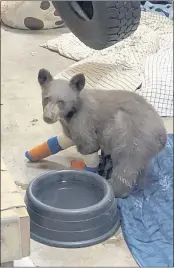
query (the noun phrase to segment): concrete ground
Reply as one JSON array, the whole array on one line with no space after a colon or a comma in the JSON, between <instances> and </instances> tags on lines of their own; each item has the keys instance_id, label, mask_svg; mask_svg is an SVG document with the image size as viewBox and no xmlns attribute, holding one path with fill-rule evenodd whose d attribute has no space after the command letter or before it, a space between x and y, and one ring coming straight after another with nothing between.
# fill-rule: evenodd
<instances>
[{"instance_id":1,"label":"concrete ground","mask_svg":"<svg viewBox=\"0 0 174 268\"><path fill-rule=\"evenodd\" d=\"M21 193L24 193L25 188L32 179L43 172L53 169L64 169L69 167L71 159L76 155L76 151L71 149L49 158L38 163L28 163L24 156L25 151L46 140L53 135L59 134L60 126L56 124L56 133L51 126L44 123L42 119L41 94L40 88L37 82L37 74L39 69L44 67L50 70L54 74L58 73L74 62L38 46L47 40L53 38L66 31L64 28L60 29L36 32L24 31L18 31L3 27L1 33L1 53L1 89L2 95L1 99L2 123L2 133L1 137L2 147L1 147L3 159L12 175L17 185L21 187ZM83 267L107 266L108 267L133 267L137 266L126 245L121 235L119 235L99 245L87 248L79 249L63 249L53 248L31 241L31 259L36 266L42 267L46 266L51 267L55 266L60 267L70 266ZM172 119L166 119L165 123L169 132L173 132Z\"/></svg>"}]
</instances>

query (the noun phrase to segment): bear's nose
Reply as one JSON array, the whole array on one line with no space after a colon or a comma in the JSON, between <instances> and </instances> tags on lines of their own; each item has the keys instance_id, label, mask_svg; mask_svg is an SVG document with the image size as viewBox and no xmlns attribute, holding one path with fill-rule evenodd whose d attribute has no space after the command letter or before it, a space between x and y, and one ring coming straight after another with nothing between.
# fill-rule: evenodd
<instances>
[{"instance_id":1,"label":"bear's nose","mask_svg":"<svg viewBox=\"0 0 174 268\"><path fill-rule=\"evenodd\" d=\"M43 118L45 122L49 124L53 123L53 119L49 117L45 116L43 117L45 118Z\"/></svg>"}]
</instances>

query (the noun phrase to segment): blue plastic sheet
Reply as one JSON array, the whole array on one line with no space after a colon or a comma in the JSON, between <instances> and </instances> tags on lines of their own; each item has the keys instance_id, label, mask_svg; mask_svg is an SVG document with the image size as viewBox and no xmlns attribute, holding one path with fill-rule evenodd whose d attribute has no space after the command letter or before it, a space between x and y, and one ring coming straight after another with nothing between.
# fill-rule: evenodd
<instances>
[{"instance_id":1,"label":"blue plastic sheet","mask_svg":"<svg viewBox=\"0 0 174 268\"><path fill-rule=\"evenodd\" d=\"M165 149L152 160L147 172L147 182L144 189L137 189L132 195L125 199L119 199L119 204L122 217L122 228L124 237L131 252L139 266L147 267L173 267L173 135L168 135L168 140Z\"/></svg>"},{"instance_id":2,"label":"blue plastic sheet","mask_svg":"<svg viewBox=\"0 0 174 268\"><path fill-rule=\"evenodd\" d=\"M122 228L125 239L131 252L139 266L148 267L173 267L173 138L173 134L168 136L168 139L164 150L153 159L150 164L146 174L146 182L145 187L137 186L132 195L125 199L118 199L122 220ZM100 158L99 173L100 175L107 179L111 178L112 170L112 162L110 156L104 156L103 151Z\"/></svg>"},{"instance_id":3,"label":"blue plastic sheet","mask_svg":"<svg viewBox=\"0 0 174 268\"><path fill-rule=\"evenodd\" d=\"M173 11L172 0L168 1L141 1L141 10L145 12L156 12L163 16L165 16L171 19L173 19Z\"/></svg>"}]
</instances>

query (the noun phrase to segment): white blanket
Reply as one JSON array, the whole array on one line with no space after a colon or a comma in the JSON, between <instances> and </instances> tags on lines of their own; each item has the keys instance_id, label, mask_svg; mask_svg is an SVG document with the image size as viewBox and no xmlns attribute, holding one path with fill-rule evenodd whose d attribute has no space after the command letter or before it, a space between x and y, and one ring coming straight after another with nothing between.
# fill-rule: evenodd
<instances>
[{"instance_id":1,"label":"white blanket","mask_svg":"<svg viewBox=\"0 0 174 268\"><path fill-rule=\"evenodd\" d=\"M67 79L79 72L83 72L86 76L87 80L87 85L89 88L109 90L131 90L141 94L154 106L161 116L173 116L173 63L172 58L173 53L172 49L173 39L173 22L167 18L154 13L142 12L140 24L136 32L126 39L109 48L98 51L92 49L86 46L75 37L72 33L64 34L57 38L49 41L41 46L56 51L63 56L79 61L56 76L59 77L63 77ZM137 89L141 84L142 84L141 88Z\"/></svg>"}]
</instances>

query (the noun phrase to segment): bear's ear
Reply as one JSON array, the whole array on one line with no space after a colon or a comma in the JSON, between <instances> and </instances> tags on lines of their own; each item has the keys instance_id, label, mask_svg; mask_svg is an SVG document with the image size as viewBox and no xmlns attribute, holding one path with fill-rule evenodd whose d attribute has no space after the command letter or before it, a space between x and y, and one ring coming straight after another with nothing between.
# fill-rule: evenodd
<instances>
[{"instance_id":1,"label":"bear's ear","mask_svg":"<svg viewBox=\"0 0 174 268\"><path fill-rule=\"evenodd\" d=\"M53 78L51 74L48 70L44 69L40 69L38 75L38 81L41 86L43 86L51 81L52 81Z\"/></svg>"},{"instance_id":2,"label":"bear's ear","mask_svg":"<svg viewBox=\"0 0 174 268\"><path fill-rule=\"evenodd\" d=\"M76 75L71 78L70 83L71 88L75 90L80 92L84 87L85 85L85 77L83 73L80 73Z\"/></svg>"}]
</instances>

